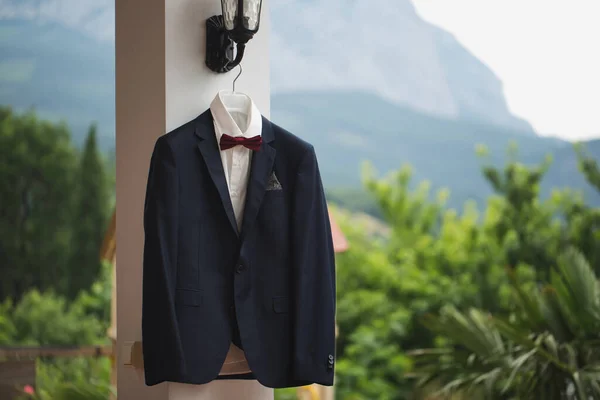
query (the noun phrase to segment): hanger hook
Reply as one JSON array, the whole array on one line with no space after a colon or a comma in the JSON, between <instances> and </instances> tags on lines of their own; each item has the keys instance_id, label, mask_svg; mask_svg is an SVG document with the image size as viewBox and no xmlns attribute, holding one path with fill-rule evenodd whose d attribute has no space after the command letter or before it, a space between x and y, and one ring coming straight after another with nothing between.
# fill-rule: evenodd
<instances>
[{"instance_id":1,"label":"hanger hook","mask_svg":"<svg viewBox=\"0 0 600 400\"><path fill-rule=\"evenodd\" d=\"M241 62L239 65L238 63L240 70L238 74L234 80L233 81L233 87L232 92L235 92L235 85L237 80L240 76L241 75L243 70L242 69Z\"/></svg>"}]
</instances>

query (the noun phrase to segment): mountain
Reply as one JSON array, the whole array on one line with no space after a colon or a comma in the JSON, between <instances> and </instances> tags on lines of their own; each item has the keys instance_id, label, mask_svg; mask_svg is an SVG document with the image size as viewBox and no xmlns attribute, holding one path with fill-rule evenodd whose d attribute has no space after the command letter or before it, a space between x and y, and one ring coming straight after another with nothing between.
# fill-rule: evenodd
<instances>
[{"instance_id":1,"label":"mountain","mask_svg":"<svg viewBox=\"0 0 600 400\"><path fill-rule=\"evenodd\" d=\"M509 112L504 95L502 83L494 73L460 44L453 35L424 21L416 12L411 0L278 0L270 3L272 28L271 37L272 93L282 93L303 90L360 90L376 93L389 101L427 114L454 119L471 119L533 134L530 124Z\"/></svg>"},{"instance_id":2,"label":"mountain","mask_svg":"<svg viewBox=\"0 0 600 400\"><path fill-rule=\"evenodd\" d=\"M114 107L115 90L114 71L115 66L114 43L100 40L58 23L50 22L41 23L27 20L3 20L0 24L0 105L10 105L17 110L34 108L41 117L51 120L65 120L73 130L76 140L80 143L91 122L97 121L103 148L114 147L115 112Z\"/></svg>"},{"instance_id":3,"label":"mountain","mask_svg":"<svg viewBox=\"0 0 600 400\"><path fill-rule=\"evenodd\" d=\"M433 191L444 187L451 190L450 206L461 208L468 198L481 203L493 192L481 174L483 162L476 155L476 147L481 144L489 148L489 159L484 161L500 167L507 161L507 151L511 142L518 146L519 161L531 165L539 163L548 155L553 155L555 162L542 183L542 193L548 195L552 187L570 187L583 190L589 202L600 205L600 197L585 181L577 169L576 157L571 143L551 138L524 135L519 131L468 120L455 120L432 116L406 107L401 107L373 94L353 91L343 92L319 91L276 95L272 97L271 119L275 122L313 143L319 157L324 184L329 188L360 188L361 163L369 160L381 174L399 168L404 164L410 164L414 168L413 183L429 180ZM600 160L600 141L590 143L588 150L593 157Z\"/></svg>"},{"instance_id":4,"label":"mountain","mask_svg":"<svg viewBox=\"0 0 600 400\"><path fill-rule=\"evenodd\" d=\"M271 62L273 75L272 118L276 122L313 143L317 150L325 183L330 188L360 189L360 163L370 159L381 173L398 168L404 163L411 163L415 170L414 181L430 180L433 188L448 187L452 190L451 205L459 207L468 197L482 201L492 192L480 174L481 163L475 155L475 145L484 144L490 148L492 162L501 166L509 141L518 143L522 162L537 163L547 154L554 154L555 162L544 182L544 194L553 186L568 186L583 189L591 203L600 204L597 194L590 189L577 170L576 160L570 144L557 139L538 137L525 122L509 114L498 78L448 33L423 21L408 0L279 0L271 3L273 24ZM77 142L81 142L90 123L98 121L102 149L114 148L114 104L114 3L110 0L0 0L0 104L23 110L33 107L43 118L67 121ZM590 153L600 161L600 142L590 142Z\"/></svg>"},{"instance_id":5,"label":"mountain","mask_svg":"<svg viewBox=\"0 0 600 400\"><path fill-rule=\"evenodd\" d=\"M432 115L455 119L469 119L511 128L532 135L533 131L529 123L511 114L507 107L501 82L490 69L468 51L449 33L424 21L416 12L411 0L279 0L270 2L271 23L271 65L273 94L302 90L360 90L373 92L393 103ZM36 24L49 23L63 26L68 35L84 35L90 40L96 40L98 46L114 46L114 0L0 0L0 23L18 20ZM44 44L47 51L54 47L62 51L72 38L57 38L54 42L48 41ZM81 58L81 68L86 68L90 61ZM34 29L29 35L38 34Z\"/></svg>"}]
</instances>

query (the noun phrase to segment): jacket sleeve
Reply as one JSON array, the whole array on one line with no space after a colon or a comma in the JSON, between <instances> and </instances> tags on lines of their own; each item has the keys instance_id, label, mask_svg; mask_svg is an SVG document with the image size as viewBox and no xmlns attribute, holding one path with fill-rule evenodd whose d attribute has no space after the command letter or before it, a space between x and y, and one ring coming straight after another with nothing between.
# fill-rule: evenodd
<instances>
[{"instance_id":1,"label":"jacket sleeve","mask_svg":"<svg viewBox=\"0 0 600 400\"><path fill-rule=\"evenodd\" d=\"M151 386L184 374L184 360L174 306L174 296L176 281L177 255L178 193L178 180L176 160L164 136L157 140L151 157L144 208L143 286L142 291L142 345L144 361L145 384Z\"/></svg>"},{"instance_id":2,"label":"jacket sleeve","mask_svg":"<svg viewBox=\"0 0 600 400\"><path fill-rule=\"evenodd\" d=\"M294 354L293 369L294 379L329 386L333 385L335 348L335 312L336 304L335 259L328 210L315 152L312 145L303 157L298 170L293 196L292 261L294 277L294 314L293 327L294 343L293 348Z\"/></svg>"}]
</instances>

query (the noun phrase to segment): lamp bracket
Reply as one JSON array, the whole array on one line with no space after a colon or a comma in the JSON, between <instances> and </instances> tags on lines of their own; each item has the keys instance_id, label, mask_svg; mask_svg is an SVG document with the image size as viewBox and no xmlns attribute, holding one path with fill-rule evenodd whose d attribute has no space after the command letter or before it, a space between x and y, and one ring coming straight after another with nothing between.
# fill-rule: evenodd
<instances>
[{"instance_id":1,"label":"lamp bracket","mask_svg":"<svg viewBox=\"0 0 600 400\"><path fill-rule=\"evenodd\" d=\"M244 45L238 45L237 51L238 55L234 57L235 42L229 36L225 29L222 15L216 15L206 19L206 64L208 68L217 73L227 73L238 65L243 55Z\"/></svg>"}]
</instances>

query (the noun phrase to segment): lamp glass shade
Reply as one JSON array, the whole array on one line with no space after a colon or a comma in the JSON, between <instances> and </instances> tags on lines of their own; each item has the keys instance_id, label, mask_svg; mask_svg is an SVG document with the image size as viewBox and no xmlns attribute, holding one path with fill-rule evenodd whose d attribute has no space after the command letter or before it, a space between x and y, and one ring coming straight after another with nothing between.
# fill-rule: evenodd
<instances>
[{"instance_id":1,"label":"lamp glass shade","mask_svg":"<svg viewBox=\"0 0 600 400\"><path fill-rule=\"evenodd\" d=\"M259 25L260 19L261 6L262 0L243 0L243 28L252 31L256 31Z\"/></svg>"},{"instance_id":2,"label":"lamp glass shade","mask_svg":"<svg viewBox=\"0 0 600 400\"><path fill-rule=\"evenodd\" d=\"M238 4L239 4L238 0L221 0L222 6L222 12L224 25L226 30L230 31L235 28L236 19L238 14Z\"/></svg>"}]
</instances>

